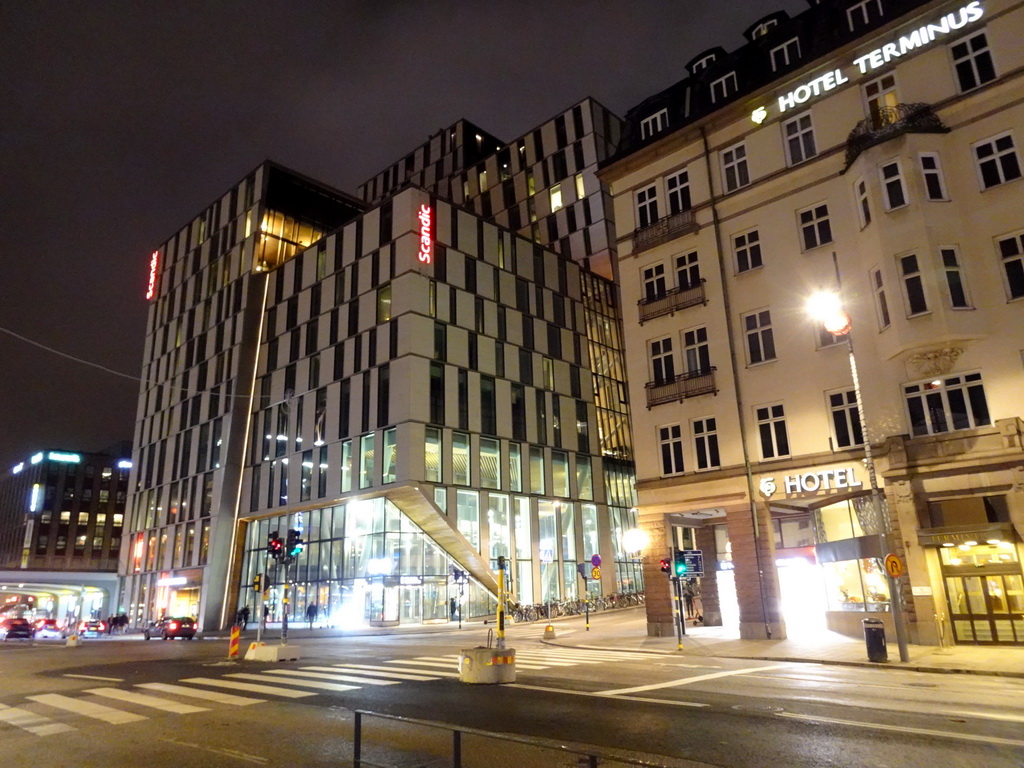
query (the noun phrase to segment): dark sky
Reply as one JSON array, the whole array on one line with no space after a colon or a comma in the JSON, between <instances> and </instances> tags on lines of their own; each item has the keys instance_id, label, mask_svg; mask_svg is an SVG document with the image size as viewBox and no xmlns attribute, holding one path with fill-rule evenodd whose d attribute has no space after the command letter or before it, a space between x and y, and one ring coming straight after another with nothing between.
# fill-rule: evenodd
<instances>
[{"instance_id":1,"label":"dark sky","mask_svg":"<svg viewBox=\"0 0 1024 768\"><path fill-rule=\"evenodd\" d=\"M731 50L743 43L741 31L762 15L781 9L794 14L806 9L806 0L674 0L335 2L145 2L0 0L0 328L122 374L109 373L36 347L0 331L0 472L41 449L98 450L133 435L145 320L147 264L151 251L265 158L348 191L461 116L508 141L589 95L619 113L683 77L685 61L714 44Z\"/></svg>"}]
</instances>

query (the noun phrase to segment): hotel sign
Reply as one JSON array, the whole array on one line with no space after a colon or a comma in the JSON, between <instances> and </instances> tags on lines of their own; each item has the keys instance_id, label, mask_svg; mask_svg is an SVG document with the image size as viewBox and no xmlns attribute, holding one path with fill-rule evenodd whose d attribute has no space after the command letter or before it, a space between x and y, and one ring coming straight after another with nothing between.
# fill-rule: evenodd
<instances>
[{"instance_id":1,"label":"hotel sign","mask_svg":"<svg viewBox=\"0 0 1024 768\"><path fill-rule=\"evenodd\" d=\"M419 249L418 258L420 262L427 264L432 262L433 249L432 228L432 212L430 207L426 204L422 204L419 209L418 216L420 227Z\"/></svg>"},{"instance_id":2,"label":"hotel sign","mask_svg":"<svg viewBox=\"0 0 1024 768\"><path fill-rule=\"evenodd\" d=\"M885 44L853 60L850 67L856 69L845 74L841 67L817 76L778 98L778 109L781 114L850 81L849 75L864 75L884 66L891 61L934 42L938 38L961 29L981 19L985 13L979 1L975 0L963 7ZM752 114L751 119L759 125L764 119L766 112L765 107L758 107Z\"/></svg>"},{"instance_id":3,"label":"hotel sign","mask_svg":"<svg viewBox=\"0 0 1024 768\"><path fill-rule=\"evenodd\" d=\"M149 274L146 295L146 300L151 300L155 297L159 255L159 251L154 251L151 256L149 268Z\"/></svg>"},{"instance_id":4,"label":"hotel sign","mask_svg":"<svg viewBox=\"0 0 1024 768\"><path fill-rule=\"evenodd\" d=\"M795 475L788 475L783 477L784 494L806 493L812 493L822 490L833 490L863 487L863 482L856 479L853 467L823 470ZM762 478L759 484L759 490L764 496L769 498L777 492L778 488L775 478L770 476Z\"/></svg>"}]
</instances>

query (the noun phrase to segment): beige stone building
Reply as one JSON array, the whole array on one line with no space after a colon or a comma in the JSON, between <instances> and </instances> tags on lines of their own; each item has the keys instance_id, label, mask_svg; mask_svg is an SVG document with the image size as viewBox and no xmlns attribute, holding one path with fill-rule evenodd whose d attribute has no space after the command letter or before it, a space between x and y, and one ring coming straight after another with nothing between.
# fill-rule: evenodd
<instances>
[{"instance_id":1,"label":"beige stone building","mask_svg":"<svg viewBox=\"0 0 1024 768\"><path fill-rule=\"evenodd\" d=\"M624 143L600 173L613 191L642 524L652 541L645 554L649 632L672 632L668 579L657 568L672 546L702 548L706 567L701 586L705 623L738 623L742 637L784 637L798 623L859 635L863 618L882 618L893 632L890 590L882 558L893 553L904 571L897 581L910 642L1024 645L1024 363L1024 185L1020 160L1024 141L1024 3L1008 0L937 2L843 1L815 3L796 17L777 12L754 22L737 52L711 49L691 59L682 80L629 111ZM821 290L841 291L860 377L860 399L854 389L846 336L832 336L805 311L808 297ZM875 515L859 411L862 405L884 503Z\"/></svg>"}]
</instances>

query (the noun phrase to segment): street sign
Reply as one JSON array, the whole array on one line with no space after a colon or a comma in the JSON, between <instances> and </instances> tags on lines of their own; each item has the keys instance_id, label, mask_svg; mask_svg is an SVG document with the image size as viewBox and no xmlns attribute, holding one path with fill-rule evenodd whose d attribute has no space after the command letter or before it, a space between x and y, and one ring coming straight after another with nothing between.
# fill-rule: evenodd
<instances>
[{"instance_id":1,"label":"street sign","mask_svg":"<svg viewBox=\"0 0 1024 768\"><path fill-rule=\"evenodd\" d=\"M546 563L550 563L554 561L554 549L539 549L539 557L540 561Z\"/></svg>"},{"instance_id":2,"label":"street sign","mask_svg":"<svg viewBox=\"0 0 1024 768\"><path fill-rule=\"evenodd\" d=\"M591 577L596 580L601 579L601 570L599 566L594 566L591 571Z\"/></svg>"},{"instance_id":3,"label":"street sign","mask_svg":"<svg viewBox=\"0 0 1024 768\"><path fill-rule=\"evenodd\" d=\"M683 558L686 565L686 577L699 577L704 575L703 560L702 550L682 550Z\"/></svg>"},{"instance_id":4,"label":"street sign","mask_svg":"<svg viewBox=\"0 0 1024 768\"><path fill-rule=\"evenodd\" d=\"M591 559L591 564L595 567L599 567L602 561L599 554L594 554Z\"/></svg>"},{"instance_id":5,"label":"street sign","mask_svg":"<svg viewBox=\"0 0 1024 768\"><path fill-rule=\"evenodd\" d=\"M884 562L886 571L893 578L898 578L903 572L903 566L902 562L897 555L890 553L885 558Z\"/></svg>"}]
</instances>

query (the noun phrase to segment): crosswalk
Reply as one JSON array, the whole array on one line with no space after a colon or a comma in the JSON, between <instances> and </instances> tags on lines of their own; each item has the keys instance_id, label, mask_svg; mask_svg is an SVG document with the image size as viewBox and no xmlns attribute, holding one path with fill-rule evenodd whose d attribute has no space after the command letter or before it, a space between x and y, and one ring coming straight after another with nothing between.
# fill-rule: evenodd
<instances>
[{"instance_id":1,"label":"crosswalk","mask_svg":"<svg viewBox=\"0 0 1024 768\"><path fill-rule=\"evenodd\" d=\"M214 706L242 707L274 700L301 700L323 693L347 692L364 688L384 688L410 682L427 682L458 678L459 654L386 659L377 664L354 663L276 668L247 672L230 672L218 677L196 676L182 678L173 683L144 682L125 687L107 685L85 689L73 695L46 693L27 696L20 706L0 705L0 738L6 728L40 736L49 736L78 730L77 722L97 721L110 725L121 725L145 721L154 713L185 715L207 712ZM517 671L532 672L616 661L650 659L649 655L638 653L549 648L516 650Z\"/></svg>"}]
</instances>

